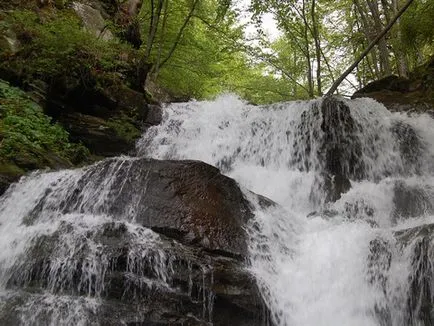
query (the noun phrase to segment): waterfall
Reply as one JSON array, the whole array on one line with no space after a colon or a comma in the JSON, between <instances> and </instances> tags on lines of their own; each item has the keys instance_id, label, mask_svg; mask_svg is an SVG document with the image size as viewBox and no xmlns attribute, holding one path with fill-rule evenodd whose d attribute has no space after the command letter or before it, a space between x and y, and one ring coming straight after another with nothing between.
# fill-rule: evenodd
<instances>
[{"instance_id":1,"label":"waterfall","mask_svg":"<svg viewBox=\"0 0 434 326\"><path fill-rule=\"evenodd\" d=\"M278 203L282 207L264 209L257 205L256 216L249 228L251 267L272 314L273 323L280 325L432 325L432 312L426 306L434 294L431 235L424 235L424 228L434 222L434 123L428 115L408 115L390 112L383 106L371 99L341 100L342 109L338 115L334 106L328 108L321 100L282 103L264 107L249 105L232 96L223 96L215 101L173 104L165 108L163 123L151 129L139 142L139 152L143 155L164 159L197 159L215 165L246 188L268 197ZM337 179L342 172L349 177L350 189L335 201L327 201L324 189L317 181L325 172ZM332 167L327 166L328 153L332 153ZM338 155L344 160L339 164L334 164ZM336 147L340 154L333 155Z\"/></svg>"},{"instance_id":2,"label":"waterfall","mask_svg":"<svg viewBox=\"0 0 434 326\"><path fill-rule=\"evenodd\" d=\"M242 201L247 199L255 216L243 219L242 229L247 235L247 272L252 275L270 314L267 323L278 326L341 325L432 325L434 321L431 305L434 301L434 252L432 242L434 226L434 124L430 115L391 113L382 105L370 99L322 99L261 106L250 105L229 94L212 101L169 104L164 107L162 124L148 129L137 144L137 157L120 157L105 160L89 167L53 172L36 171L10 187L0 200L0 323L10 325L118 325L139 322L144 315L158 322L163 316L175 324L210 325L216 315L223 315L228 305L216 305L219 295L213 286L217 278L228 282L227 289L233 289L237 285L214 273L236 273L236 280L245 279L244 271L234 267L244 244L238 233L229 233L239 225L228 225L224 239L232 244L219 259L222 244L206 239L199 243L205 250L195 247L199 241L188 228L182 236L166 225L172 210L156 207L160 200L170 200L186 216L192 214L190 207L183 209L172 193L195 189L187 184L174 185L171 178L196 176L190 167L194 162L177 165L177 160L199 160L214 166L239 184L243 193L233 194L239 213L248 210ZM174 311L186 306L193 312L188 316L171 316L159 302L163 302ZM246 292L229 291L238 304L253 291L249 282ZM156 187L155 180L168 179L168 189ZM232 318L215 325L240 325ZM221 270L215 272L212 267L216 261ZM267 197L277 204L270 203L256 194ZM149 159L169 160L158 164ZM212 170L213 178L224 178ZM149 217L159 217L157 224Z\"/></svg>"}]
</instances>

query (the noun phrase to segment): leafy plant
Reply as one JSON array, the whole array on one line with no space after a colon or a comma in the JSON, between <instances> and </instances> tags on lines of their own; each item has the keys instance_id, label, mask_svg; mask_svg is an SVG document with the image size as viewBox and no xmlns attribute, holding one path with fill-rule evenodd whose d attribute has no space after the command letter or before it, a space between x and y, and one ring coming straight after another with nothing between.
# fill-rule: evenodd
<instances>
[{"instance_id":1,"label":"leafy plant","mask_svg":"<svg viewBox=\"0 0 434 326\"><path fill-rule=\"evenodd\" d=\"M45 115L39 105L34 102L22 91L17 88L10 86L7 82L0 80L0 134L1 138L0 149L0 158L3 160L16 160L17 157L30 154L34 156L34 154L50 152L67 161L74 159L78 155L88 155L87 149L80 145L70 143L68 139L69 135L60 125L52 123L50 118Z\"/></svg>"},{"instance_id":2,"label":"leafy plant","mask_svg":"<svg viewBox=\"0 0 434 326\"><path fill-rule=\"evenodd\" d=\"M116 40L109 41L103 40L83 28L80 21L73 11L68 10L56 11L55 14L48 12L43 12L38 15L34 11L24 10L15 10L10 13L3 24L3 29L8 28L14 31L21 45L20 51L12 55L4 50L0 50L0 58L3 62L0 66L18 71L23 79L29 79L38 78L46 81L53 82L65 75L78 78L85 84L93 84L98 82L98 78L102 76L107 72L113 72L131 69L131 65L137 61L137 53L128 45Z\"/></svg>"}]
</instances>

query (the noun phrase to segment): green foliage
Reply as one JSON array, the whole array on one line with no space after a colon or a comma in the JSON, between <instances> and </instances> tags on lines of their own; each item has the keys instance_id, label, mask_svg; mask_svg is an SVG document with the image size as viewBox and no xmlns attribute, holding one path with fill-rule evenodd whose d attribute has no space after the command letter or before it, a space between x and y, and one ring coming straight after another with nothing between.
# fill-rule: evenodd
<instances>
[{"instance_id":1,"label":"green foliage","mask_svg":"<svg viewBox=\"0 0 434 326\"><path fill-rule=\"evenodd\" d=\"M140 137L141 136L141 132L133 125L131 119L125 116L121 116L119 117L110 119L107 123L107 126L114 130L118 136L129 141L134 141Z\"/></svg>"},{"instance_id":2,"label":"green foliage","mask_svg":"<svg viewBox=\"0 0 434 326\"><path fill-rule=\"evenodd\" d=\"M134 51L128 45L115 41L105 41L82 28L80 21L73 12L68 10L56 11L55 13L45 12L38 14L28 10L14 10L5 20L2 26L3 30L10 29L15 32L22 48L17 53L13 54L0 50L0 65L7 69L12 69L24 79L38 78L54 83L59 77L68 76L79 78L83 84L93 84L103 72L112 72L128 70L132 62L136 59Z\"/></svg>"},{"instance_id":3,"label":"green foliage","mask_svg":"<svg viewBox=\"0 0 434 326\"><path fill-rule=\"evenodd\" d=\"M402 35L403 46L409 50L414 55L418 50L424 52L426 56L434 55L434 2L429 0L421 0L415 2L408 10L402 19L400 24Z\"/></svg>"},{"instance_id":4,"label":"green foliage","mask_svg":"<svg viewBox=\"0 0 434 326\"><path fill-rule=\"evenodd\" d=\"M0 149L0 159L14 161L17 157L30 156L38 156L37 154L46 152L54 154L67 161L74 159L78 156L88 156L87 149L80 145L70 143L68 139L68 133L60 126L56 124L52 124L50 120L42 111L41 107L34 102L23 92L17 88L11 86L6 82L0 80L0 134L1 138Z\"/></svg>"},{"instance_id":5,"label":"green foliage","mask_svg":"<svg viewBox=\"0 0 434 326\"><path fill-rule=\"evenodd\" d=\"M170 58L153 76L159 86L166 90L172 97L184 100L189 98L202 99L208 99L225 92L235 93L248 100L255 103L267 103L279 100L287 100L292 98L292 93L288 92L287 81L272 74L266 73L266 66L253 60L246 52L246 45L244 39L243 26L239 25L237 12L230 8L230 1L224 0L206 0L200 1L194 12L193 16L184 30L177 46ZM154 42L149 60L154 63L154 68L168 56L173 45L176 41L180 31L191 8L192 1L186 0L169 1L166 11L161 14L159 27ZM148 35L151 13L150 8L145 5L141 13L143 36Z\"/></svg>"}]
</instances>

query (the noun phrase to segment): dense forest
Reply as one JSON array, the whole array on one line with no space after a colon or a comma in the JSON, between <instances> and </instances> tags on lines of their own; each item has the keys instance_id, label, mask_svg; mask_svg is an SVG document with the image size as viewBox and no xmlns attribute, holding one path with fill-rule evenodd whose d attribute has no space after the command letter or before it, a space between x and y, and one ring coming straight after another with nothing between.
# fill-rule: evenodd
<instances>
[{"instance_id":1,"label":"dense forest","mask_svg":"<svg viewBox=\"0 0 434 326\"><path fill-rule=\"evenodd\" d=\"M1 28L6 35L12 28L25 45L18 55L11 49L3 46L1 54L3 65L26 65L26 74L63 74L75 67L115 71L134 61L137 69L149 70L147 79L176 98L209 98L223 92L233 92L255 103L264 103L285 100L311 98L322 95L346 67L350 65L367 46L384 28L403 5L404 1L365 0L321 1L314 0L288 1L274 1L184 0L178 1L168 0L130 1L100 1L99 6L105 7L105 21L100 23L93 12L82 12L81 17L91 17L92 21L80 20L75 14L86 9L79 2L61 1L40 1L39 6L28 0L28 7L7 1L9 9L3 12ZM389 32L357 67L341 88L341 93L349 94L363 87L369 82L391 74L406 76L433 55L434 4L427 0L415 0ZM261 20L265 14L272 15L277 25L278 35L271 38ZM255 32L246 32L246 26L255 26ZM138 87L144 86L144 80L138 80Z\"/></svg>"}]
</instances>

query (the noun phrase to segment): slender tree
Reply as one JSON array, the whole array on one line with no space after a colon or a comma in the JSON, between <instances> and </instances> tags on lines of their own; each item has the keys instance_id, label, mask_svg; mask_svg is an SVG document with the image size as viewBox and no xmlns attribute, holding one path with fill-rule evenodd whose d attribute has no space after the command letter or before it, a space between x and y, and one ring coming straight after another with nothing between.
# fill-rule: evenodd
<instances>
[{"instance_id":1,"label":"slender tree","mask_svg":"<svg viewBox=\"0 0 434 326\"><path fill-rule=\"evenodd\" d=\"M387 26L383 30L368 46L349 68L347 68L344 72L335 82L328 91L326 95L329 96L333 94L337 89L342 82L354 69L380 40L384 37L398 19L407 9L411 4L414 0L408 0L405 4L397 13L391 20Z\"/></svg>"}]
</instances>

